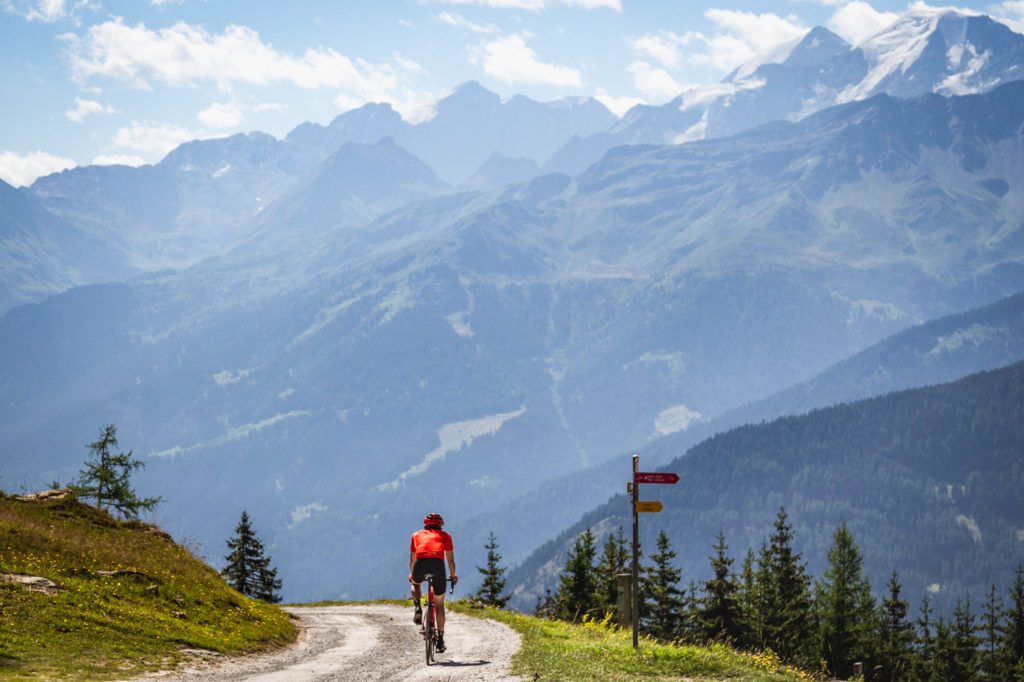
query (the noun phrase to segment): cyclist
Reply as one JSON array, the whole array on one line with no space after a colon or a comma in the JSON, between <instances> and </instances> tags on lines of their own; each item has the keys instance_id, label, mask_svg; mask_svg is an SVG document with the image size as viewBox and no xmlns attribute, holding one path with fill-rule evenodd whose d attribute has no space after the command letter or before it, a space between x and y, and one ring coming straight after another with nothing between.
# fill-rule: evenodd
<instances>
[{"instance_id":1,"label":"cyclist","mask_svg":"<svg viewBox=\"0 0 1024 682\"><path fill-rule=\"evenodd\" d=\"M423 522L425 528L412 534L410 545L410 572L409 579L415 609L414 620L416 624L422 624L422 609L420 604L421 590L420 585L424 580L425 574L430 573L433 577L432 584L435 596L437 639L437 651L442 654L445 650L443 636L445 621L445 612L444 603L446 583L445 559L450 570L453 588L458 580L454 558L452 537L442 530L444 521L440 514L431 513L426 515Z\"/></svg>"}]
</instances>

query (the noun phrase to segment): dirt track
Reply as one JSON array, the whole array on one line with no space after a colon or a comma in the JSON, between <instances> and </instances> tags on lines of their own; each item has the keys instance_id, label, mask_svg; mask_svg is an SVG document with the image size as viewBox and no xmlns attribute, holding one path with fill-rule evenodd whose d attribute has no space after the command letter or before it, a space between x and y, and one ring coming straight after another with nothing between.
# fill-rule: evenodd
<instances>
[{"instance_id":1,"label":"dirt track","mask_svg":"<svg viewBox=\"0 0 1024 682\"><path fill-rule=\"evenodd\" d=\"M300 618L303 631L297 644L282 651L237 659L216 658L200 661L161 679L185 682L222 682L248 680L271 682L374 680L441 680L466 681L518 680L504 673L510 659L521 644L518 635L508 627L493 621L473 618L449 612L445 632L447 653L436 655L436 662L428 667L425 662L423 641L412 621L412 609L393 606L368 605L361 606L295 607L286 609Z\"/></svg>"}]
</instances>

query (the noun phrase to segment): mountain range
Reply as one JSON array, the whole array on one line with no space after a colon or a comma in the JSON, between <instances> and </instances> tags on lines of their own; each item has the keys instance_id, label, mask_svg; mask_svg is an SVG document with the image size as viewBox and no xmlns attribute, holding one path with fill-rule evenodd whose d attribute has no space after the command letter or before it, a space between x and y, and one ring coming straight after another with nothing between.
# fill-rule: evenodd
<instances>
[{"instance_id":1,"label":"mountain range","mask_svg":"<svg viewBox=\"0 0 1024 682\"><path fill-rule=\"evenodd\" d=\"M0 188L0 240L6 311L0 321L2 486L32 488L75 477L98 428L114 422L123 445L145 461L139 492L165 497L156 520L171 533L191 537L216 561L243 507L266 540L290 600L400 595L404 545L428 508L440 511L471 541L460 545L461 571L483 563L480 535L494 519L561 481L587 477L630 452L687 439L764 399L782 401L760 417L861 398L897 385L854 379L838 364L915 325L956 314L999 317L973 311L1024 291L1024 82L1008 81L1013 65L989 58L985 92L973 94L874 95L718 138L614 147L578 173L543 172L560 147L613 125L609 112L593 100L535 103L520 97L503 101L474 83L457 88L427 123L408 124L385 105L367 105L323 126L303 124L282 141L259 133L185 144L153 167L85 167L42 178L28 189ZM980 320L940 336L974 360L908 363L903 386L936 383L1019 359L1019 299L1010 297L1002 327ZM576 494L551 495L546 519L569 520L505 538L507 554L520 558L583 513ZM929 36L959 17L977 55L1003 50L1003 32L976 33L981 19L946 13ZM833 58L841 46L813 51L806 45L782 61L793 66ZM589 505L607 500L607 488L594 484ZM908 340L907 358L923 356ZM468 121L488 122L465 135Z\"/></svg>"},{"instance_id":2,"label":"mountain range","mask_svg":"<svg viewBox=\"0 0 1024 682\"><path fill-rule=\"evenodd\" d=\"M855 46L823 27L814 28L798 40L784 44L736 69L721 83L692 89L661 106L636 106L613 128L593 135L576 137L547 162L546 170L579 173L611 148L623 144L670 144L735 134L774 120L796 121L825 108L882 94L907 99L933 93L946 96L976 94L1021 78L1021 64L1024 60L1024 37L986 16L920 6L903 14L894 24Z\"/></svg>"}]
</instances>

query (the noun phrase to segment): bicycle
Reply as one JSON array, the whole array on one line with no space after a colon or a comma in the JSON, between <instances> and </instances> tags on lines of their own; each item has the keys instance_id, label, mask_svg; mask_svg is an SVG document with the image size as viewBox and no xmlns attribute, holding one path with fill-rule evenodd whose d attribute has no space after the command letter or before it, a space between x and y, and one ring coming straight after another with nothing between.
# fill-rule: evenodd
<instances>
[{"instance_id":1,"label":"bicycle","mask_svg":"<svg viewBox=\"0 0 1024 682\"><path fill-rule=\"evenodd\" d=\"M435 604L434 599L435 595L433 587L432 574L428 573L423 576L425 581L428 585L426 609L423 618L423 622L420 633L424 638L425 645L426 663L429 666L434 660L434 653L437 642L437 634L435 616ZM450 576L445 580L452 583L450 593L454 593L455 582Z\"/></svg>"}]
</instances>

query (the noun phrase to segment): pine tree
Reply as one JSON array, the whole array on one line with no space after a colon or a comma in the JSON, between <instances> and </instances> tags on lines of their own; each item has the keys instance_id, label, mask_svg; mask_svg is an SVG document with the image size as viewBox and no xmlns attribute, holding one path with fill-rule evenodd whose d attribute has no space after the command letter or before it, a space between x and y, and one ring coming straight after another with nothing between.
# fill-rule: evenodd
<instances>
[{"instance_id":1,"label":"pine tree","mask_svg":"<svg viewBox=\"0 0 1024 682\"><path fill-rule=\"evenodd\" d=\"M793 551L792 544L793 534L783 507L779 512L773 533L759 560L758 584L761 589L762 615L764 622L764 643L784 659L793 659L809 654L811 614L810 580L800 554Z\"/></svg>"},{"instance_id":2,"label":"pine tree","mask_svg":"<svg viewBox=\"0 0 1024 682\"><path fill-rule=\"evenodd\" d=\"M933 613L930 596L926 595L923 600L920 609L920 614L917 620L914 647L914 653L912 659L912 674L911 679L917 682L926 682L931 680L936 648L936 641L931 618Z\"/></svg>"},{"instance_id":3,"label":"pine tree","mask_svg":"<svg viewBox=\"0 0 1024 682\"><path fill-rule=\"evenodd\" d=\"M593 563L595 555L594 535L589 528L577 538L573 548L568 555L566 564L559 578L559 585L554 598L554 609L556 617L563 620L575 621L586 615L594 615L597 608L597 582Z\"/></svg>"},{"instance_id":4,"label":"pine tree","mask_svg":"<svg viewBox=\"0 0 1024 682\"><path fill-rule=\"evenodd\" d=\"M132 452L114 454L112 450L118 446L117 429L115 425L106 425L102 430L98 440L88 445L91 459L85 462L86 468L80 471L79 482L69 486L76 495L83 498L96 500L96 506L101 509L110 507L126 518L137 519L140 511L153 509L160 501L161 497L139 499L130 483L131 473L145 466L143 462L134 459Z\"/></svg>"},{"instance_id":5,"label":"pine tree","mask_svg":"<svg viewBox=\"0 0 1024 682\"><path fill-rule=\"evenodd\" d=\"M999 655L1002 669L1006 678L1015 680L1020 679L1024 682L1024 565L1018 564L1009 595L1010 601L1006 611L1005 627L1001 643Z\"/></svg>"},{"instance_id":6,"label":"pine tree","mask_svg":"<svg viewBox=\"0 0 1024 682\"><path fill-rule=\"evenodd\" d=\"M221 573L232 588L245 596L273 603L277 603L282 599L276 594L282 583L276 576L276 569L269 568L270 557L264 556L263 544L255 534L246 511L243 511L238 525L235 530L236 536L226 542L231 551L225 558L228 563Z\"/></svg>"},{"instance_id":7,"label":"pine tree","mask_svg":"<svg viewBox=\"0 0 1024 682\"><path fill-rule=\"evenodd\" d=\"M492 530L485 548L487 552L487 562L486 567L482 568L478 566L477 570L484 576L483 583L474 597L486 605L503 608L509 599L509 595L502 595L506 582L503 576L507 569L500 565L501 555L497 553L498 545Z\"/></svg>"},{"instance_id":8,"label":"pine tree","mask_svg":"<svg viewBox=\"0 0 1024 682\"><path fill-rule=\"evenodd\" d=\"M538 595L533 615L539 618L550 618L554 616L554 599L550 588L546 588L544 597Z\"/></svg>"},{"instance_id":9,"label":"pine tree","mask_svg":"<svg viewBox=\"0 0 1024 682\"><path fill-rule=\"evenodd\" d=\"M952 623L947 624L942 618L936 626L935 647L935 657L932 670L932 679L954 682L965 682L976 679L976 658L978 639L969 599L965 601L958 599Z\"/></svg>"},{"instance_id":10,"label":"pine tree","mask_svg":"<svg viewBox=\"0 0 1024 682\"><path fill-rule=\"evenodd\" d=\"M613 613L617 610L619 596L618 587L618 576L626 572L629 559L629 552L621 525L616 536L611 534L607 537L602 549L602 553L596 569L598 584L598 597L599 607L606 613Z\"/></svg>"},{"instance_id":11,"label":"pine tree","mask_svg":"<svg viewBox=\"0 0 1024 682\"><path fill-rule=\"evenodd\" d=\"M852 675L854 662L860 661L866 664L871 656L870 643L875 605L871 592L870 580L862 574L862 560L859 549L844 520L835 531L832 544L827 552L827 565L823 578L817 585L817 603L820 615L820 639L821 651L831 671L839 678L846 679Z\"/></svg>"},{"instance_id":12,"label":"pine tree","mask_svg":"<svg viewBox=\"0 0 1024 682\"><path fill-rule=\"evenodd\" d=\"M878 665L871 679L880 682L899 682L906 679L910 671L913 640L912 626L906 619L910 605L900 597L901 586L895 569L889 580L889 596L882 601L882 614L878 642Z\"/></svg>"},{"instance_id":13,"label":"pine tree","mask_svg":"<svg viewBox=\"0 0 1024 682\"><path fill-rule=\"evenodd\" d=\"M720 531L713 549L717 553L709 559L713 575L710 580L704 582L702 587L704 595L699 607L698 618L700 636L704 641L723 640L735 646L742 645L746 639L743 629L743 613L740 601L740 591L731 574L733 559L726 556L725 552L727 547L723 533Z\"/></svg>"},{"instance_id":14,"label":"pine tree","mask_svg":"<svg viewBox=\"0 0 1024 682\"><path fill-rule=\"evenodd\" d=\"M737 643L740 649L753 649L763 645L763 600L761 594L761 585L758 579L759 572L755 555L753 548L748 547L741 569L739 587L739 601L743 617L742 630L745 639ZM767 545L762 544L762 554L767 553Z\"/></svg>"},{"instance_id":15,"label":"pine tree","mask_svg":"<svg viewBox=\"0 0 1024 682\"><path fill-rule=\"evenodd\" d=\"M980 630L983 634L979 654L979 668L986 680L996 680L1007 679L1003 672L999 656L1000 643L1005 634L1005 630L1002 623L1003 613L1003 600L998 596L996 585L992 584L986 597Z\"/></svg>"},{"instance_id":16,"label":"pine tree","mask_svg":"<svg viewBox=\"0 0 1024 682\"><path fill-rule=\"evenodd\" d=\"M953 637L950 625L941 616L935 625L934 646L934 657L931 662L930 671L930 677L924 678L930 682L941 682L957 680L957 682L966 682L961 678L956 678L955 673L956 665L955 661Z\"/></svg>"},{"instance_id":17,"label":"pine tree","mask_svg":"<svg viewBox=\"0 0 1024 682\"><path fill-rule=\"evenodd\" d=\"M683 595L678 586L682 571L672 565L677 553L670 549L670 540L663 530L657 537L657 552L650 557L654 563L646 572L646 587L644 591L644 612L646 616L646 626L649 633L664 640L671 640L678 636L681 623L681 614L684 604Z\"/></svg>"}]
</instances>

